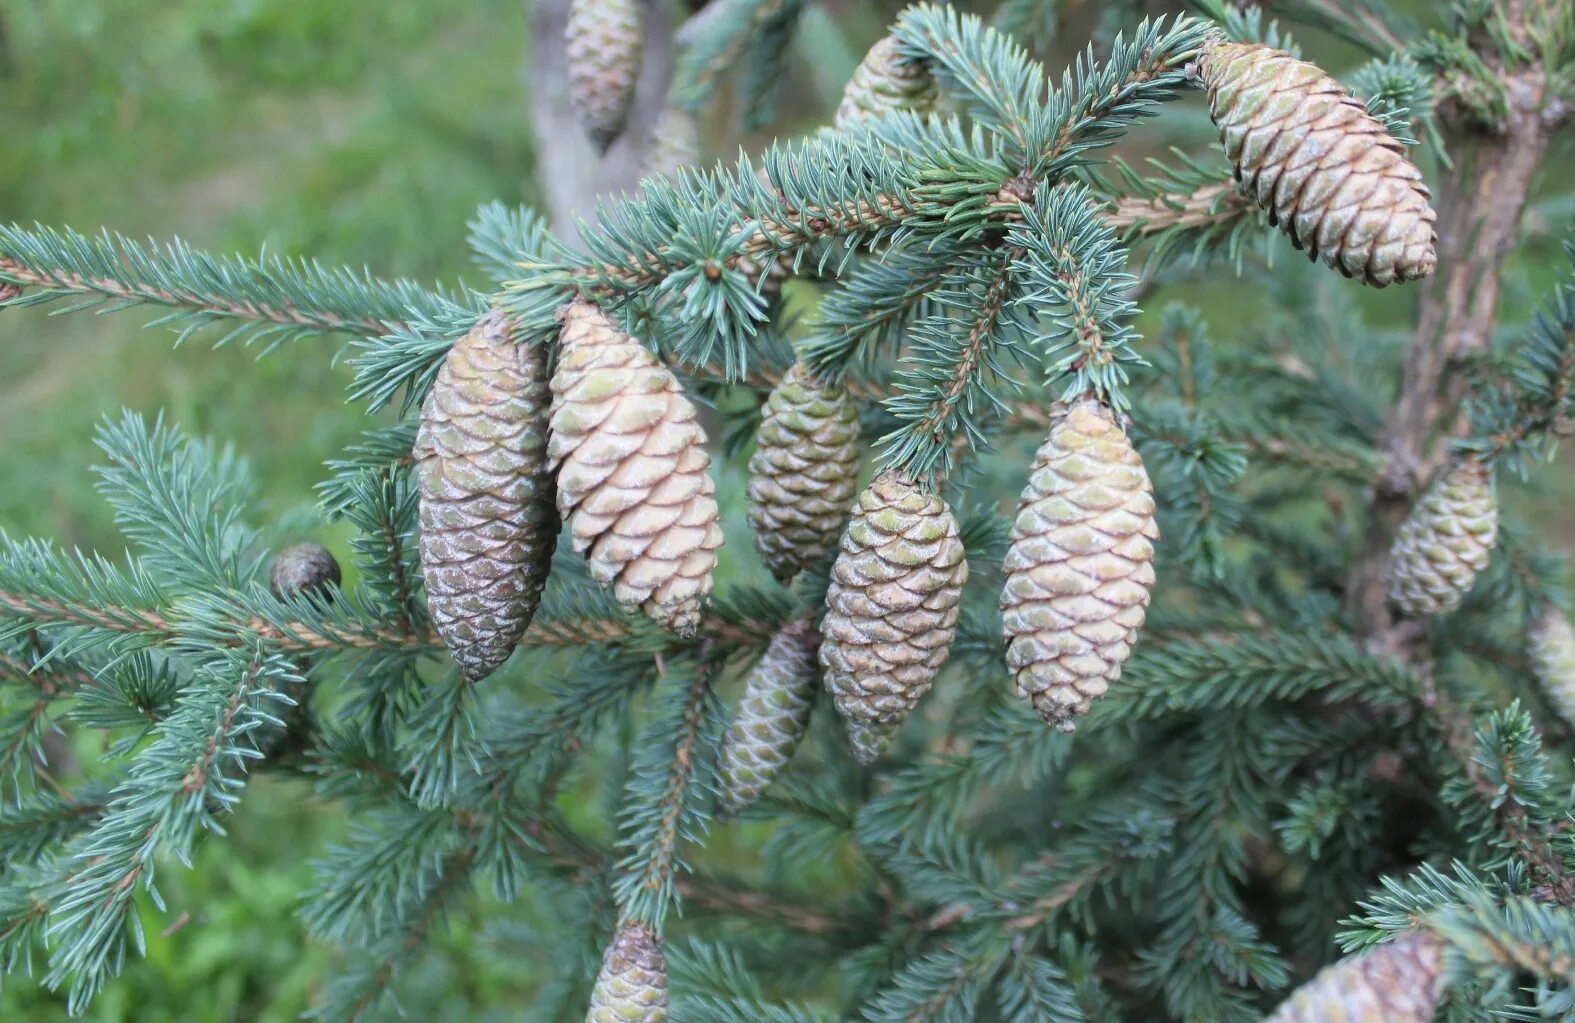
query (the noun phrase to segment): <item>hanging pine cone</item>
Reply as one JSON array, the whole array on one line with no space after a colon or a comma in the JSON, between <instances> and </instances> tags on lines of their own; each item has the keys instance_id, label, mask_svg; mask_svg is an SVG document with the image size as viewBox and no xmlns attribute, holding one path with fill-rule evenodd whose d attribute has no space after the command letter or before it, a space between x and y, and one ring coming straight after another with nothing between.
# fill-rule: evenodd
<instances>
[{"instance_id":1,"label":"hanging pine cone","mask_svg":"<svg viewBox=\"0 0 1575 1023\"><path fill-rule=\"evenodd\" d=\"M306 542L283 548L275 557L270 570L270 589L274 596L281 600L303 595L323 604L333 603L342 578L340 564L322 544Z\"/></svg>"},{"instance_id":2,"label":"hanging pine cone","mask_svg":"<svg viewBox=\"0 0 1575 1023\"><path fill-rule=\"evenodd\" d=\"M337 560L322 544L304 541L284 548L276 554L270 567L270 590L279 600L289 600L304 596L314 606L325 609L336 601L343 573ZM280 721L266 723L250 735L256 751L269 763L294 760L308 747L311 727L309 670L311 666L310 660L299 658L296 665L298 678L285 682L279 691L292 702L279 715Z\"/></svg>"},{"instance_id":3,"label":"hanging pine cone","mask_svg":"<svg viewBox=\"0 0 1575 1023\"><path fill-rule=\"evenodd\" d=\"M849 748L857 762L865 765L872 764L887 752L901 723L868 723L849 719L845 722Z\"/></svg>"},{"instance_id":4,"label":"hanging pine cone","mask_svg":"<svg viewBox=\"0 0 1575 1023\"><path fill-rule=\"evenodd\" d=\"M668 107L659 116L649 138L641 170L641 178L675 178L680 168L696 166L703 156L699 122L693 113L674 107Z\"/></svg>"},{"instance_id":5,"label":"hanging pine cone","mask_svg":"<svg viewBox=\"0 0 1575 1023\"><path fill-rule=\"evenodd\" d=\"M571 107L598 152L605 152L623 130L633 101L641 64L644 32L642 0L572 0L565 36Z\"/></svg>"},{"instance_id":6,"label":"hanging pine cone","mask_svg":"<svg viewBox=\"0 0 1575 1023\"><path fill-rule=\"evenodd\" d=\"M712 589L712 575L723 539L703 429L674 375L633 338L617 329L596 305L578 298L558 314L563 327L552 389L550 460L557 470L558 506L569 527L575 550L587 554L593 578L609 587L625 608L639 609L663 627L688 638L698 629L703 601Z\"/></svg>"},{"instance_id":7,"label":"hanging pine cone","mask_svg":"<svg viewBox=\"0 0 1575 1023\"><path fill-rule=\"evenodd\" d=\"M1571 727L1575 729L1575 630L1562 610L1549 603L1532 621L1528 634L1528 650L1535 675L1549 701Z\"/></svg>"},{"instance_id":8,"label":"hanging pine cone","mask_svg":"<svg viewBox=\"0 0 1575 1023\"><path fill-rule=\"evenodd\" d=\"M780 628L746 681L744 692L725 739L719 759L721 785L718 813L723 819L733 817L756 800L781 772L805 733L812 707L816 677L812 622L807 619L797 619Z\"/></svg>"},{"instance_id":9,"label":"hanging pine cone","mask_svg":"<svg viewBox=\"0 0 1575 1023\"><path fill-rule=\"evenodd\" d=\"M585 1023L665 1023L668 1006L666 961L660 938L643 924L627 923L620 926L604 955L602 964L592 995Z\"/></svg>"},{"instance_id":10,"label":"hanging pine cone","mask_svg":"<svg viewBox=\"0 0 1575 1023\"><path fill-rule=\"evenodd\" d=\"M438 633L468 680L480 681L506 661L537 609L556 541L557 523L553 512L545 430L548 395L543 350L517 343L505 315L494 309L450 350L424 405L415 449L419 462L420 554L429 607Z\"/></svg>"},{"instance_id":11,"label":"hanging pine cone","mask_svg":"<svg viewBox=\"0 0 1575 1023\"><path fill-rule=\"evenodd\" d=\"M859 428L856 408L842 387L819 383L802 363L794 363L768 398L755 439L756 449L749 463L748 516L758 547L775 578L784 583L833 549L854 497L859 461Z\"/></svg>"},{"instance_id":12,"label":"hanging pine cone","mask_svg":"<svg viewBox=\"0 0 1575 1023\"><path fill-rule=\"evenodd\" d=\"M1478 573L1485 569L1496 541L1498 511L1491 470L1480 461L1470 457L1459 459L1426 491L1399 528L1390 555L1387 580L1388 599L1408 617L1422 617L1445 613L1456 608L1472 587Z\"/></svg>"},{"instance_id":13,"label":"hanging pine cone","mask_svg":"<svg viewBox=\"0 0 1575 1023\"><path fill-rule=\"evenodd\" d=\"M1327 967L1299 989L1268 1018L1267 1023L1427 1023L1433 1020L1444 989L1442 944L1431 933L1416 931Z\"/></svg>"},{"instance_id":14,"label":"hanging pine cone","mask_svg":"<svg viewBox=\"0 0 1575 1023\"><path fill-rule=\"evenodd\" d=\"M820 656L826 684L849 727L858 756L879 755L869 729L895 730L930 687L948 655L955 634L962 588L969 573L955 518L941 497L926 493L909 480L888 469L860 494L831 573Z\"/></svg>"},{"instance_id":15,"label":"hanging pine cone","mask_svg":"<svg viewBox=\"0 0 1575 1023\"><path fill-rule=\"evenodd\" d=\"M906 109L922 115L932 110L938 98L938 87L928 68L921 62L903 58L895 37L887 36L877 42L861 61L847 85L833 122L836 130L846 130L870 119L884 116L893 111Z\"/></svg>"},{"instance_id":16,"label":"hanging pine cone","mask_svg":"<svg viewBox=\"0 0 1575 1023\"><path fill-rule=\"evenodd\" d=\"M1318 67L1263 45L1230 43L1218 38L1205 45L1196 67L1208 91L1211 112L1238 180L1298 247L1343 273L1378 287L1431 275L1436 265L1435 213L1422 174L1405 156L1400 145L1362 103Z\"/></svg>"},{"instance_id":17,"label":"hanging pine cone","mask_svg":"<svg viewBox=\"0 0 1575 1023\"><path fill-rule=\"evenodd\" d=\"M1047 722L1065 731L1116 681L1143 625L1154 575L1152 560L1158 534L1151 485L1140 457L1108 408L1091 396L1074 402L1054 421L1047 441L1041 446L1020 500L1003 569L1006 581L1001 597L1008 666L1015 672L1017 688Z\"/></svg>"}]
</instances>

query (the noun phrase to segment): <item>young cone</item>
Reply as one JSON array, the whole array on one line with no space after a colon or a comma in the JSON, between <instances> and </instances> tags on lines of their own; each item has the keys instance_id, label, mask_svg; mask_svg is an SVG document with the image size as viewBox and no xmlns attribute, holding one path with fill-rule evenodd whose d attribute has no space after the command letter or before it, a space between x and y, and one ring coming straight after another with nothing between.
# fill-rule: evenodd
<instances>
[{"instance_id":1,"label":"young cone","mask_svg":"<svg viewBox=\"0 0 1575 1023\"><path fill-rule=\"evenodd\" d=\"M883 747L876 734L893 732L929 689L950 651L968 570L955 516L940 497L926 493L909 480L888 469L860 494L831 573L820 655L825 681L849 727L856 754L864 763L874 759Z\"/></svg>"},{"instance_id":2,"label":"young cone","mask_svg":"<svg viewBox=\"0 0 1575 1023\"><path fill-rule=\"evenodd\" d=\"M567 23L565 39L572 108L596 149L604 153L623 130L634 98L643 50L643 0L573 0Z\"/></svg>"},{"instance_id":3,"label":"young cone","mask_svg":"<svg viewBox=\"0 0 1575 1023\"><path fill-rule=\"evenodd\" d=\"M1548 700L1571 727L1575 729L1575 630L1562 610L1550 603L1532 620L1528 635L1528 650L1534 672Z\"/></svg>"},{"instance_id":4,"label":"young cone","mask_svg":"<svg viewBox=\"0 0 1575 1023\"><path fill-rule=\"evenodd\" d=\"M1433 1020L1444 988L1442 946L1430 933L1416 931L1329 966L1300 988L1269 1017L1266 1023L1428 1023Z\"/></svg>"},{"instance_id":5,"label":"young cone","mask_svg":"<svg viewBox=\"0 0 1575 1023\"><path fill-rule=\"evenodd\" d=\"M1422 617L1451 612L1471 589L1479 572L1485 569L1496 541L1498 511L1491 470L1477 459L1467 457L1456 461L1424 494L1401 525L1390 553L1387 581L1388 599L1409 617Z\"/></svg>"},{"instance_id":6,"label":"young cone","mask_svg":"<svg viewBox=\"0 0 1575 1023\"><path fill-rule=\"evenodd\" d=\"M693 113L674 107L668 107L659 116L649 138L641 170L641 178L673 178L681 168L697 165L703 157L699 122Z\"/></svg>"},{"instance_id":7,"label":"young cone","mask_svg":"<svg viewBox=\"0 0 1575 1023\"><path fill-rule=\"evenodd\" d=\"M1152 489L1141 459L1109 409L1091 396L1075 402L1057 418L1039 451L1020 501L1003 570L1006 579L1001 597L1008 666L1014 671L1017 688L1047 722L1065 731L1116 681L1142 627L1154 580L1153 553L1158 534Z\"/></svg>"},{"instance_id":8,"label":"young cone","mask_svg":"<svg viewBox=\"0 0 1575 1023\"><path fill-rule=\"evenodd\" d=\"M619 330L596 305L578 298L559 314L563 325L557 364L553 375L549 457L557 472L558 508L569 526L575 550L586 554L593 578L610 587L622 606L641 610L661 626L686 637L695 634L723 540L704 433L675 376L633 338Z\"/></svg>"},{"instance_id":9,"label":"young cone","mask_svg":"<svg viewBox=\"0 0 1575 1023\"><path fill-rule=\"evenodd\" d=\"M802 364L794 364L767 400L755 439L756 449L749 463L748 516L759 550L776 579L785 583L833 549L854 497L860 456L857 410L843 388L818 382Z\"/></svg>"},{"instance_id":10,"label":"young cone","mask_svg":"<svg viewBox=\"0 0 1575 1023\"><path fill-rule=\"evenodd\" d=\"M645 925L627 922L620 926L604 954L602 965L593 990L585 1023L665 1023L668 1007L666 962L660 938Z\"/></svg>"},{"instance_id":11,"label":"young cone","mask_svg":"<svg viewBox=\"0 0 1575 1023\"><path fill-rule=\"evenodd\" d=\"M508 658L538 607L557 534L547 462L546 417L548 399L543 350L516 343L505 315L494 309L450 350L425 403L415 449L419 462L420 554L429 607L438 633L468 681L484 679Z\"/></svg>"},{"instance_id":12,"label":"young cone","mask_svg":"<svg viewBox=\"0 0 1575 1023\"><path fill-rule=\"evenodd\" d=\"M847 85L833 122L835 129L846 130L872 118L880 117L896 110L907 109L923 115L933 109L938 97L938 87L928 69L920 62L902 58L895 37L887 36L877 42L861 61Z\"/></svg>"},{"instance_id":13,"label":"young cone","mask_svg":"<svg viewBox=\"0 0 1575 1023\"><path fill-rule=\"evenodd\" d=\"M812 710L816 676L812 621L799 618L780 628L746 681L744 692L725 739L720 756L719 817L731 818L756 801L786 765L803 736Z\"/></svg>"},{"instance_id":14,"label":"young cone","mask_svg":"<svg viewBox=\"0 0 1575 1023\"><path fill-rule=\"evenodd\" d=\"M1379 287L1429 276L1436 267L1435 213L1421 172L1404 156L1403 148L1365 107L1322 69L1264 45L1231 43L1217 38L1205 46L1196 66L1208 92L1211 114L1242 189L1253 196L1298 247L1343 273Z\"/></svg>"}]
</instances>

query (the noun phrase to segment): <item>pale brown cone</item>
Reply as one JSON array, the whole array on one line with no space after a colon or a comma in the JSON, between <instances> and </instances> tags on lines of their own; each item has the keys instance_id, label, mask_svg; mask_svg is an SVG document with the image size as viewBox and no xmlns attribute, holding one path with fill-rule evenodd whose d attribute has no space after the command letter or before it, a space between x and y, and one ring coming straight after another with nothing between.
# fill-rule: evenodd
<instances>
[{"instance_id":1,"label":"pale brown cone","mask_svg":"<svg viewBox=\"0 0 1575 1023\"><path fill-rule=\"evenodd\" d=\"M921 115L932 111L938 98L937 84L924 63L901 58L896 38L887 36L877 42L861 61L847 85L833 122L835 129L844 130L896 110L909 109Z\"/></svg>"},{"instance_id":2,"label":"pale brown cone","mask_svg":"<svg viewBox=\"0 0 1575 1023\"><path fill-rule=\"evenodd\" d=\"M565 36L571 107L598 152L605 152L622 132L634 99L641 64L644 38L644 0L572 0Z\"/></svg>"},{"instance_id":3,"label":"pale brown cone","mask_svg":"<svg viewBox=\"0 0 1575 1023\"><path fill-rule=\"evenodd\" d=\"M961 595L969 571L955 518L943 500L889 469L860 494L832 571L822 628L820 657L825 683L843 717L861 726L887 726L894 731L927 691L948 655L955 634Z\"/></svg>"},{"instance_id":4,"label":"pale brown cone","mask_svg":"<svg viewBox=\"0 0 1575 1023\"><path fill-rule=\"evenodd\" d=\"M773 575L783 583L833 550L854 498L860 457L857 409L843 388L818 382L804 365L795 363L768 397L755 438L756 450L749 463L748 516L759 549Z\"/></svg>"},{"instance_id":5,"label":"pale brown cone","mask_svg":"<svg viewBox=\"0 0 1575 1023\"><path fill-rule=\"evenodd\" d=\"M1478 574L1487 567L1497 536L1498 509L1491 470L1477 459L1468 457L1457 460L1428 488L1399 528L1389 557L1386 592L1390 601L1407 616L1422 617L1446 613L1457 607L1474 584Z\"/></svg>"},{"instance_id":6,"label":"pale brown cone","mask_svg":"<svg viewBox=\"0 0 1575 1023\"><path fill-rule=\"evenodd\" d=\"M1158 533L1151 484L1139 455L1108 408L1092 397L1072 403L1053 423L1048 438L1040 448L1020 500L1003 569L1005 583L1001 597L1008 666L1014 671L1018 693L1030 700L1046 722L1067 731L1118 678L1143 625L1154 579L1153 556Z\"/></svg>"},{"instance_id":7,"label":"pale brown cone","mask_svg":"<svg viewBox=\"0 0 1575 1023\"><path fill-rule=\"evenodd\" d=\"M719 756L718 816L729 819L755 802L783 770L804 735L810 717L817 678L813 624L807 617L789 622L778 631L746 679L744 692L731 722Z\"/></svg>"},{"instance_id":8,"label":"pale brown cone","mask_svg":"<svg viewBox=\"0 0 1575 1023\"><path fill-rule=\"evenodd\" d=\"M623 924L618 930L604 954L602 965L593 992L585 1023L665 1023L668 1009L667 966L661 940L652 930L642 924Z\"/></svg>"},{"instance_id":9,"label":"pale brown cone","mask_svg":"<svg viewBox=\"0 0 1575 1023\"><path fill-rule=\"evenodd\" d=\"M423 407L417 442L421 563L430 612L438 633L467 679L476 681L487 676L509 657L539 604L558 530L546 457L547 386L543 350L515 342L507 317L494 309L450 350Z\"/></svg>"},{"instance_id":10,"label":"pale brown cone","mask_svg":"<svg viewBox=\"0 0 1575 1023\"><path fill-rule=\"evenodd\" d=\"M1549 604L1532 620L1528 635L1528 651L1534 672L1548 700L1571 727L1575 729L1575 630L1562 609Z\"/></svg>"},{"instance_id":11,"label":"pale brown cone","mask_svg":"<svg viewBox=\"0 0 1575 1023\"><path fill-rule=\"evenodd\" d=\"M1207 88L1211 112L1239 181L1298 247L1344 274L1378 286L1430 276L1436 265L1435 212L1422 174L1404 155L1403 148L1365 106L1319 67L1261 44L1239 44L1216 39L1205 46L1196 67Z\"/></svg>"},{"instance_id":12,"label":"pale brown cone","mask_svg":"<svg viewBox=\"0 0 1575 1023\"><path fill-rule=\"evenodd\" d=\"M1416 931L1324 968L1315 978L1300 988L1269 1017L1266 1023L1429 1023L1433 1020L1444 991L1443 948L1430 932Z\"/></svg>"},{"instance_id":13,"label":"pale brown cone","mask_svg":"<svg viewBox=\"0 0 1575 1023\"><path fill-rule=\"evenodd\" d=\"M625 608L641 610L661 626L686 637L697 630L723 539L703 431L675 376L633 338L619 330L595 304L577 298L559 314L563 329L553 378L549 457L557 472L558 507L569 528L575 550L586 554L592 577L608 587Z\"/></svg>"}]
</instances>

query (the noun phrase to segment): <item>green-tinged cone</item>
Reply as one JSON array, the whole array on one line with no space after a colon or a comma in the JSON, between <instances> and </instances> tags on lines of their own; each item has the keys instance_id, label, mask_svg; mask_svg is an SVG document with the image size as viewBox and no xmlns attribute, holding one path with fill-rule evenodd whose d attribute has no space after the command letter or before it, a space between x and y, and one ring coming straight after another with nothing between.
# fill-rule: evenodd
<instances>
[{"instance_id":1,"label":"green-tinged cone","mask_svg":"<svg viewBox=\"0 0 1575 1023\"><path fill-rule=\"evenodd\" d=\"M597 305L578 298L559 314L563 327L553 378L549 456L557 472L557 501L576 550L587 555L591 574L628 609L639 609L664 628L687 637L697 630L723 539L703 431L675 376L633 338L617 329Z\"/></svg>"},{"instance_id":2,"label":"green-tinged cone","mask_svg":"<svg viewBox=\"0 0 1575 1023\"><path fill-rule=\"evenodd\" d=\"M856 762L866 766L871 765L886 753L900 727L900 723L884 724L871 724L849 719L845 722L849 748Z\"/></svg>"},{"instance_id":3,"label":"green-tinged cone","mask_svg":"<svg viewBox=\"0 0 1575 1023\"><path fill-rule=\"evenodd\" d=\"M699 122L693 113L669 106L659 116L649 139L641 170L641 178L675 178L680 168L696 166L702 160L702 148Z\"/></svg>"},{"instance_id":4,"label":"green-tinged cone","mask_svg":"<svg viewBox=\"0 0 1575 1023\"><path fill-rule=\"evenodd\" d=\"M1153 559L1158 532L1150 481L1139 455L1109 409L1097 399L1085 398L1071 405L1056 419L1036 458L1018 507L1003 568L1005 583L1001 598L1008 661L1020 694L1031 701L1044 720L1066 732L1117 679L1144 623L1154 578Z\"/></svg>"},{"instance_id":5,"label":"green-tinged cone","mask_svg":"<svg viewBox=\"0 0 1575 1023\"><path fill-rule=\"evenodd\" d=\"M1378 286L1430 276L1436 266L1435 214L1422 174L1404 155L1403 148L1363 104L1317 66L1263 45L1231 43L1217 38L1205 46L1196 66L1208 92L1211 113L1242 188L1253 196L1297 246L1344 274Z\"/></svg>"},{"instance_id":6,"label":"green-tinged cone","mask_svg":"<svg viewBox=\"0 0 1575 1023\"><path fill-rule=\"evenodd\" d=\"M592 995L585 1023L665 1023L668 1006L666 961L660 938L646 926L639 924L623 924L606 950Z\"/></svg>"},{"instance_id":7,"label":"green-tinged cone","mask_svg":"<svg viewBox=\"0 0 1575 1023\"><path fill-rule=\"evenodd\" d=\"M1444 988L1442 946L1431 933L1417 931L1331 965L1299 989L1271 1015L1265 1023L1428 1023L1434 1019Z\"/></svg>"},{"instance_id":8,"label":"green-tinged cone","mask_svg":"<svg viewBox=\"0 0 1575 1023\"><path fill-rule=\"evenodd\" d=\"M1575 729L1575 630L1562 610L1550 603L1533 619L1528 634L1528 651L1535 674L1548 700L1571 727Z\"/></svg>"},{"instance_id":9,"label":"green-tinged cone","mask_svg":"<svg viewBox=\"0 0 1575 1023\"><path fill-rule=\"evenodd\" d=\"M825 682L841 714L851 723L895 729L925 694L947 658L956 629L961 593L969 571L954 515L942 499L889 469L861 493L832 569L820 653Z\"/></svg>"},{"instance_id":10,"label":"green-tinged cone","mask_svg":"<svg viewBox=\"0 0 1575 1023\"><path fill-rule=\"evenodd\" d=\"M423 408L415 451L419 461L420 554L428 602L435 628L467 679L480 681L507 660L536 611L558 534L547 455L546 420L548 396L543 350L515 342L507 317L494 309L449 351Z\"/></svg>"},{"instance_id":11,"label":"green-tinged cone","mask_svg":"<svg viewBox=\"0 0 1575 1023\"><path fill-rule=\"evenodd\" d=\"M756 800L781 772L802 739L810 717L816 680L813 624L807 619L799 619L781 627L746 680L745 689L726 736L719 759L720 788L718 811L721 817L733 817Z\"/></svg>"},{"instance_id":12,"label":"green-tinged cone","mask_svg":"<svg viewBox=\"0 0 1575 1023\"><path fill-rule=\"evenodd\" d=\"M937 84L924 63L902 58L895 37L887 36L878 41L861 61L847 85L833 123L837 130L847 130L867 120L905 109L924 115L932 110L938 98Z\"/></svg>"},{"instance_id":13,"label":"green-tinged cone","mask_svg":"<svg viewBox=\"0 0 1575 1023\"><path fill-rule=\"evenodd\" d=\"M1487 567L1497 536L1498 510L1491 469L1470 457L1457 460L1422 496L1400 527L1391 551L1387 579L1387 598L1408 617L1422 617L1445 613L1456 608L1475 583L1477 575Z\"/></svg>"},{"instance_id":14,"label":"green-tinged cone","mask_svg":"<svg viewBox=\"0 0 1575 1023\"><path fill-rule=\"evenodd\" d=\"M641 65L644 33L644 0L572 0L565 37L572 109L598 152L605 152L623 130L634 98Z\"/></svg>"},{"instance_id":15,"label":"green-tinged cone","mask_svg":"<svg viewBox=\"0 0 1575 1023\"><path fill-rule=\"evenodd\" d=\"M760 552L776 579L785 583L832 550L854 499L860 455L857 410L843 388L818 382L802 364L794 364L769 396L755 437L756 449L749 463L748 516Z\"/></svg>"}]
</instances>

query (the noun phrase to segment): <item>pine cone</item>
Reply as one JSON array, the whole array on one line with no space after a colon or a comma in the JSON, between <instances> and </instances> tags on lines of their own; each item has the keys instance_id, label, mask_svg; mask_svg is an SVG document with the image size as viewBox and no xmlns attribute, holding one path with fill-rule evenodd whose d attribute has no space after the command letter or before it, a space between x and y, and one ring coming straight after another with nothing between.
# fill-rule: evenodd
<instances>
[{"instance_id":1,"label":"pine cone","mask_svg":"<svg viewBox=\"0 0 1575 1023\"><path fill-rule=\"evenodd\" d=\"M895 110L907 109L922 115L931 111L938 100L938 87L924 63L901 57L896 38L887 36L877 42L861 61L847 85L833 122L836 130L846 130L870 119L884 116Z\"/></svg>"},{"instance_id":2,"label":"pine cone","mask_svg":"<svg viewBox=\"0 0 1575 1023\"><path fill-rule=\"evenodd\" d=\"M1422 617L1445 613L1457 607L1487 564L1496 541L1498 512L1491 470L1473 457L1457 460L1424 494L1400 526L1390 554L1387 582L1388 599L1408 617Z\"/></svg>"},{"instance_id":3,"label":"pine cone","mask_svg":"<svg viewBox=\"0 0 1575 1023\"><path fill-rule=\"evenodd\" d=\"M756 801L786 765L804 734L812 707L816 676L812 622L800 618L780 628L746 681L744 693L730 726L721 751L719 772L721 781L718 816L731 818Z\"/></svg>"},{"instance_id":4,"label":"pine cone","mask_svg":"<svg viewBox=\"0 0 1575 1023\"><path fill-rule=\"evenodd\" d=\"M696 632L723 539L703 431L675 376L632 337L620 332L596 305L578 298L559 314L563 326L557 364L552 380L553 400L549 456L558 473L558 508L569 525L575 550L587 554L593 578L612 589L617 600L628 609L639 609L662 626L687 638Z\"/></svg>"},{"instance_id":5,"label":"pine cone","mask_svg":"<svg viewBox=\"0 0 1575 1023\"><path fill-rule=\"evenodd\" d=\"M1575 729L1575 630L1562 610L1550 604L1532 621L1528 635L1528 650L1534 672L1549 701L1571 727Z\"/></svg>"},{"instance_id":6,"label":"pine cone","mask_svg":"<svg viewBox=\"0 0 1575 1023\"><path fill-rule=\"evenodd\" d=\"M274 596L282 600L301 594L326 604L333 602L342 578L340 565L331 553L319 543L306 542L285 547L275 557L270 570L270 589Z\"/></svg>"},{"instance_id":7,"label":"pine cone","mask_svg":"<svg viewBox=\"0 0 1575 1023\"><path fill-rule=\"evenodd\" d=\"M845 723L849 748L857 762L864 765L872 764L887 752L901 723L868 723L847 719Z\"/></svg>"},{"instance_id":8,"label":"pine cone","mask_svg":"<svg viewBox=\"0 0 1575 1023\"><path fill-rule=\"evenodd\" d=\"M859 461L859 433L857 411L842 387L818 383L806 367L796 362L769 396L756 435L756 450L749 463L748 518L760 550L773 575L784 584L833 549L854 497Z\"/></svg>"},{"instance_id":9,"label":"pine cone","mask_svg":"<svg viewBox=\"0 0 1575 1023\"><path fill-rule=\"evenodd\" d=\"M604 153L622 132L634 98L641 65L644 33L643 0L572 0L565 37L571 106L597 151Z\"/></svg>"},{"instance_id":10,"label":"pine cone","mask_svg":"<svg viewBox=\"0 0 1575 1023\"><path fill-rule=\"evenodd\" d=\"M622 924L604 954L602 965L592 995L585 1023L663 1023L668 1018L667 967L661 940L652 930L641 924Z\"/></svg>"},{"instance_id":11,"label":"pine cone","mask_svg":"<svg viewBox=\"0 0 1575 1023\"><path fill-rule=\"evenodd\" d=\"M1435 213L1421 172L1404 156L1402 147L1364 105L1319 67L1260 44L1236 44L1217 39L1206 45L1196 67L1208 91L1211 112L1238 180L1296 245L1346 275L1378 287L1431 275L1436 265Z\"/></svg>"},{"instance_id":12,"label":"pine cone","mask_svg":"<svg viewBox=\"0 0 1575 1023\"><path fill-rule=\"evenodd\" d=\"M1431 1023L1444 990L1442 945L1431 933L1416 931L1331 965L1299 989L1271 1015L1265 1023Z\"/></svg>"},{"instance_id":13,"label":"pine cone","mask_svg":"<svg viewBox=\"0 0 1575 1023\"><path fill-rule=\"evenodd\" d=\"M692 113L675 107L668 107L659 116L648 141L641 171L641 178L675 178L680 168L696 166L701 160L703 151L698 120Z\"/></svg>"},{"instance_id":14,"label":"pine cone","mask_svg":"<svg viewBox=\"0 0 1575 1023\"><path fill-rule=\"evenodd\" d=\"M420 553L428 603L436 630L468 680L479 682L507 660L535 613L547 577L557 532L547 462L546 415L548 398L543 350L516 342L506 316L494 309L450 350L424 405L415 449L419 462Z\"/></svg>"},{"instance_id":15,"label":"pine cone","mask_svg":"<svg viewBox=\"0 0 1575 1023\"><path fill-rule=\"evenodd\" d=\"M1019 694L1030 700L1046 722L1066 731L1116 681L1142 627L1155 576L1152 561L1158 533L1151 484L1140 457L1108 408L1095 398L1084 398L1071 405L1053 422L1049 437L1040 448L1020 501L1003 570L1006 582L1001 597L1008 666L1014 671Z\"/></svg>"},{"instance_id":16,"label":"pine cone","mask_svg":"<svg viewBox=\"0 0 1575 1023\"><path fill-rule=\"evenodd\" d=\"M948 655L955 634L962 588L969 573L954 514L939 496L923 492L913 482L888 469L860 494L831 573L820 656L826 684L855 736L870 740L869 725L895 730L927 691ZM875 747L874 741L864 741L864 752Z\"/></svg>"}]
</instances>

